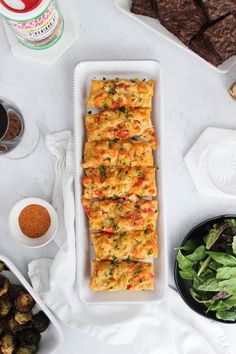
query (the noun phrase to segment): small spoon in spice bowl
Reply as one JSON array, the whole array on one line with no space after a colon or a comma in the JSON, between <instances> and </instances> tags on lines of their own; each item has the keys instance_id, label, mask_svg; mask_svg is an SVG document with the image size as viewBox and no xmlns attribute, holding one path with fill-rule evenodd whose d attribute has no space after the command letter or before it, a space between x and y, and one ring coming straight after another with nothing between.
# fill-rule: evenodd
<instances>
[{"instance_id":1,"label":"small spoon in spice bowl","mask_svg":"<svg viewBox=\"0 0 236 354\"><path fill-rule=\"evenodd\" d=\"M11 210L9 216L9 226L12 237L21 244L26 247L33 248L38 248L46 245L53 240L57 232L58 226L58 217L56 212L54 208L47 202L41 199L37 198L25 198L16 203Z\"/></svg>"}]
</instances>

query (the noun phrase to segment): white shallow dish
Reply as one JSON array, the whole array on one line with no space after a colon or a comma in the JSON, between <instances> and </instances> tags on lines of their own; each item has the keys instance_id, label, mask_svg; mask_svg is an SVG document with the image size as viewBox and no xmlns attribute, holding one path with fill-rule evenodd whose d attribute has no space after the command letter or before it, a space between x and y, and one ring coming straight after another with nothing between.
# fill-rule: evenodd
<instances>
[{"instance_id":1,"label":"white shallow dish","mask_svg":"<svg viewBox=\"0 0 236 354\"><path fill-rule=\"evenodd\" d=\"M165 298L167 283L167 257L166 234L166 224L164 220L164 205L163 201L164 189L164 179L163 156L163 126L164 120L162 110L162 101L161 97L162 93L161 74L160 66L158 62L154 60L131 60L129 61L93 61L81 62L76 66L74 74L74 126L75 148L76 170L76 241L78 273L78 294L81 301L87 304L132 304L151 302L160 302ZM152 120L157 134L160 147L155 153L155 162L160 168L158 172L158 193L159 211L158 230L159 246L160 250L158 259L154 260L155 280L155 291L139 292L128 291L114 292L95 292L90 291L89 287L91 267L91 261L93 258L93 252L89 237L89 228L86 215L83 210L81 199L83 192L81 180L84 172L81 166L86 138L86 134L84 122L84 116L86 113L86 101L88 97L92 78L101 79L105 77L109 79L118 77L130 79L135 78L155 79L157 83L153 103Z\"/></svg>"},{"instance_id":2,"label":"white shallow dish","mask_svg":"<svg viewBox=\"0 0 236 354\"><path fill-rule=\"evenodd\" d=\"M184 158L186 166L191 176L197 190L200 194L215 197L232 199L236 199L236 157L235 153L236 145L236 130L208 127L202 133L187 153Z\"/></svg>"},{"instance_id":3,"label":"white shallow dish","mask_svg":"<svg viewBox=\"0 0 236 354\"><path fill-rule=\"evenodd\" d=\"M196 57L206 64L211 68L219 72L224 73L228 72L233 66L236 62L236 55L228 59L224 63L217 67L208 62L197 54L191 50L185 45L175 36L170 32L161 24L159 20L145 16L137 15L130 12L131 5L133 0L113 0L116 6L123 12L127 15L139 22L164 38L168 40L179 47L183 49L190 54Z\"/></svg>"},{"instance_id":4,"label":"white shallow dish","mask_svg":"<svg viewBox=\"0 0 236 354\"><path fill-rule=\"evenodd\" d=\"M58 217L56 212L52 205L46 201L42 199L38 198L24 198L16 203L11 210L9 216L9 227L11 235L15 240L24 246L30 248L39 248L45 246L53 240L57 232L58 226ZM19 215L23 209L32 204L40 205L45 208L48 212L50 216L51 220L51 224L46 234L41 237L37 238L31 238L26 236L21 230L19 224Z\"/></svg>"},{"instance_id":5,"label":"white shallow dish","mask_svg":"<svg viewBox=\"0 0 236 354\"><path fill-rule=\"evenodd\" d=\"M11 283L17 284L21 284L31 295L34 299L36 303L32 311L36 313L41 310L46 314L50 321L50 324L48 328L45 332L41 333L41 338L39 348L36 354L51 354L56 352L60 348L62 344L64 339L62 330L57 320L56 319L45 305L37 294L22 275L15 266L9 259L4 256L0 255L0 261L4 262L10 271L3 271L2 274L8 278Z\"/></svg>"}]
</instances>

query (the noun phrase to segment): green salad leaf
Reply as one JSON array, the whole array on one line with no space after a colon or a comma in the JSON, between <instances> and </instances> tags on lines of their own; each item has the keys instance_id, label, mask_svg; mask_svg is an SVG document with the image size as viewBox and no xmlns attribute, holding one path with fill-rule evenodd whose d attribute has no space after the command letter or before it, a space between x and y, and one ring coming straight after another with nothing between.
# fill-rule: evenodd
<instances>
[{"instance_id":1,"label":"green salad leaf","mask_svg":"<svg viewBox=\"0 0 236 354\"><path fill-rule=\"evenodd\" d=\"M206 251L206 254L210 255L213 259L214 260L219 263L224 265L225 266L236 266L236 257L233 256L226 253L220 252L218 252Z\"/></svg>"},{"instance_id":2,"label":"green salad leaf","mask_svg":"<svg viewBox=\"0 0 236 354\"><path fill-rule=\"evenodd\" d=\"M211 257L209 256L201 263L200 264L200 268L198 272L198 276L200 276L203 271L207 268L211 260Z\"/></svg>"},{"instance_id":3,"label":"green salad leaf","mask_svg":"<svg viewBox=\"0 0 236 354\"><path fill-rule=\"evenodd\" d=\"M233 254L235 254L236 256L236 236L233 237L232 248Z\"/></svg>"},{"instance_id":4,"label":"green salad leaf","mask_svg":"<svg viewBox=\"0 0 236 354\"><path fill-rule=\"evenodd\" d=\"M188 252L192 252L199 246L199 242L197 240L193 239L188 239L190 240L187 240L185 244L177 249L179 250L183 250Z\"/></svg>"},{"instance_id":5,"label":"green salad leaf","mask_svg":"<svg viewBox=\"0 0 236 354\"><path fill-rule=\"evenodd\" d=\"M225 280L219 282L219 289L220 291L224 291L231 295L236 295L236 277L235 277Z\"/></svg>"},{"instance_id":6,"label":"green salad leaf","mask_svg":"<svg viewBox=\"0 0 236 354\"><path fill-rule=\"evenodd\" d=\"M202 245L195 249L195 251L193 253L189 254L186 256L190 261L195 262L201 261L205 256L206 254L206 247L203 245Z\"/></svg>"},{"instance_id":7,"label":"green salad leaf","mask_svg":"<svg viewBox=\"0 0 236 354\"><path fill-rule=\"evenodd\" d=\"M189 280L193 280L197 275L196 271L193 269L188 269L190 270L180 271L179 273L182 279Z\"/></svg>"},{"instance_id":8,"label":"green salad leaf","mask_svg":"<svg viewBox=\"0 0 236 354\"><path fill-rule=\"evenodd\" d=\"M211 310L214 311L228 310L235 307L236 305L236 296L231 296L224 300L220 300L213 305L211 306Z\"/></svg>"},{"instance_id":9,"label":"green salad leaf","mask_svg":"<svg viewBox=\"0 0 236 354\"><path fill-rule=\"evenodd\" d=\"M216 274L216 279L219 280L224 280L229 279L233 277L235 277L236 279L236 267L220 267L222 268L218 268Z\"/></svg>"},{"instance_id":10,"label":"green salad leaf","mask_svg":"<svg viewBox=\"0 0 236 354\"><path fill-rule=\"evenodd\" d=\"M218 311L216 312L216 316L219 320L220 319L227 321L235 321L236 319L236 310L232 311L231 309L231 311L227 311L221 310L222 311Z\"/></svg>"},{"instance_id":11,"label":"green salad leaf","mask_svg":"<svg viewBox=\"0 0 236 354\"><path fill-rule=\"evenodd\" d=\"M236 219L226 219L225 221L230 227L232 231L232 235L233 233L235 236L236 232Z\"/></svg>"},{"instance_id":12,"label":"green salad leaf","mask_svg":"<svg viewBox=\"0 0 236 354\"><path fill-rule=\"evenodd\" d=\"M214 226L213 224L213 228L211 228L209 232L203 239L206 245L206 249L208 250L211 249L211 248L219 238L220 236L226 228L225 224L220 227L216 224Z\"/></svg>"},{"instance_id":13,"label":"green salad leaf","mask_svg":"<svg viewBox=\"0 0 236 354\"><path fill-rule=\"evenodd\" d=\"M192 268L193 264L194 263L182 254L181 250L179 250L177 256L177 261L179 266L181 270L186 271L190 270Z\"/></svg>"},{"instance_id":14,"label":"green salad leaf","mask_svg":"<svg viewBox=\"0 0 236 354\"><path fill-rule=\"evenodd\" d=\"M197 288L197 290L202 291L207 291L211 292L220 291L221 289L219 285L219 282L215 279L217 278L213 277L208 279L204 282L205 283L199 285Z\"/></svg>"},{"instance_id":15,"label":"green salad leaf","mask_svg":"<svg viewBox=\"0 0 236 354\"><path fill-rule=\"evenodd\" d=\"M222 264L219 263L214 260L211 259L209 264L209 268L213 270L217 271L218 268L222 267Z\"/></svg>"}]
</instances>

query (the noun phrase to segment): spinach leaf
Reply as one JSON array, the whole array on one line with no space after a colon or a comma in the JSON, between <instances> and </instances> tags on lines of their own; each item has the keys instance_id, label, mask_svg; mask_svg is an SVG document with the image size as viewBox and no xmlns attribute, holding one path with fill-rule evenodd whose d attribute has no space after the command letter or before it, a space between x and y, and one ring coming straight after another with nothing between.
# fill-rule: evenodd
<instances>
[{"instance_id":1,"label":"spinach leaf","mask_svg":"<svg viewBox=\"0 0 236 354\"><path fill-rule=\"evenodd\" d=\"M220 227L216 224L210 230L208 234L204 237L203 238L204 241L206 245L206 249L208 249L209 250L219 238L222 233L226 228L225 224Z\"/></svg>"},{"instance_id":2,"label":"spinach leaf","mask_svg":"<svg viewBox=\"0 0 236 354\"><path fill-rule=\"evenodd\" d=\"M187 271L191 269L193 265L193 262L186 257L182 254L181 250L179 250L176 258L180 269L184 271L186 271L187 269Z\"/></svg>"},{"instance_id":3,"label":"spinach leaf","mask_svg":"<svg viewBox=\"0 0 236 354\"><path fill-rule=\"evenodd\" d=\"M213 278L207 279L204 283L199 285L197 288L197 290L202 291L219 291L221 290L218 282L214 276Z\"/></svg>"},{"instance_id":4,"label":"spinach leaf","mask_svg":"<svg viewBox=\"0 0 236 354\"><path fill-rule=\"evenodd\" d=\"M195 276L196 277L197 276L196 271L193 269L188 269L190 270L180 271L179 273L182 279L189 280L193 280Z\"/></svg>"},{"instance_id":5,"label":"spinach leaf","mask_svg":"<svg viewBox=\"0 0 236 354\"><path fill-rule=\"evenodd\" d=\"M193 253L186 256L189 260L193 262L197 262L201 260L205 257L206 251L206 247L203 245L202 245L195 249L195 251Z\"/></svg>"},{"instance_id":6,"label":"spinach leaf","mask_svg":"<svg viewBox=\"0 0 236 354\"><path fill-rule=\"evenodd\" d=\"M204 281L199 277L194 277L192 287L193 285L193 289L197 290L200 285L204 283Z\"/></svg>"},{"instance_id":7,"label":"spinach leaf","mask_svg":"<svg viewBox=\"0 0 236 354\"><path fill-rule=\"evenodd\" d=\"M177 249L179 250L183 250L188 252L192 252L199 246L199 242L197 240L193 239L188 239L190 240L187 240L185 244Z\"/></svg>"},{"instance_id":8,"label":"spinach leaf","mask_svg":"<svg viewBox=\"0 0 236 354\"><path fill-rule=\"evenodd\" d=\"M236 255L236 236L234 236L233 239L232 246L232 250L235 255Z\"/></svg>"},{"instance_id":9,"label":"spinach leaf","mask_svg":"<svg viewBox=\"0 0 236 354\"><path fill-rule=\"evenodd\" d=\"M218 268L222 267L222 264L215 262L217 261L211 260L209 264L209 268L210 268L216 271Z\"/></svg>"},{"instance_id":10,"label":"spinach leaf","mask_svg":"<svg viewBox=\"0 0 236 354\"><path fill-rule=\"evenodd\" d=\"M219 320L220 319L228 321L235 321L236 319L236 311L227 311L221 310L216 312L216 316Z\"/></svg>"},{"instance_id":11,"label":"spinach leaf","mask_svg":"<svg viewBox=\"0 0 236 354\"><path fill-rule=\"evenodd\" d=\"M216 275L216 279L220 280L229 279L233 277L236 277L236 267L220 267L222 268L218 268L217 271Z\"/></svg>"},{"instance_id":12,"label":"spinach leaf","mask_svg":"<svg viewBox=\"0 0 236 354\"><path fill-rule=\"evenodd\" d=\"M218 252L207 251L206 254L210 255L213 259L214 260L219 263L224 265L225 266L236 266L236 259L235 257L230 255L226 253Z\"/></svg>"},{"instance_id":13,"label":"spinach leaf","mask_svg":"<svg viewBox=\"0 0 236 354\"><path fill-rule=\"evenodd\" d=\"M236 278L234 278L236 277L225 280L219 282L219 289L220 291L224 291L231 295L236 295Z\"/></svg>"},{"instance_id":14,"label":"spinach leaf","mask_svg":"<svg viewBox=\"0 0 236 354\"><path fill-rule=\"evenodd\" d=\"M208 268L206 268L201 274L200 276L203 281L203 282L210 278L216 277L215 276L215 272L212 270Z\"/></svg>"}]
</instances>

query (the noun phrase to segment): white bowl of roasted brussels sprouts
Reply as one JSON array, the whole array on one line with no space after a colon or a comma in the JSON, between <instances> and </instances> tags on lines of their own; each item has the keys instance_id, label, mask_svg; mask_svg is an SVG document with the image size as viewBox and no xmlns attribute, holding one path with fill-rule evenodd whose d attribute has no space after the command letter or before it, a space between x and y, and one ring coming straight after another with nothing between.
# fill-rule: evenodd
<instances>
[{"instance_id":1,"label":"white bowl of roasted brussels sprouts","mask_svg":"<svg viewBox=\"0 0 236 354\"><path fill-rule=\"evenodd\" d=\"M5 354L51 354L58 350L63 341L63 332L57 321L32 288L13 264L10 260L5 257L0 255L0 353Z\"/></svg>"}]
</instances>

